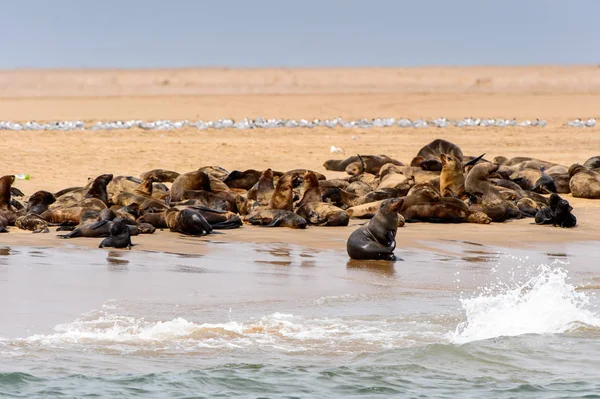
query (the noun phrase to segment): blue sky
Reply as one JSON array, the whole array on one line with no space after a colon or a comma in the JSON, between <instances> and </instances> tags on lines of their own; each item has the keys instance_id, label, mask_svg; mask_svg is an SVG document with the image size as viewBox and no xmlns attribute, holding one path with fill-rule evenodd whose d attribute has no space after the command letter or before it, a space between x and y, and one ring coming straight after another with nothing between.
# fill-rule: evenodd
<instances>
[{"instance_id":1,"label":"blue sky","mask_svg":"<svg viewBox=\"0 0 600 399\"><path fill-rule=\"evenodd\" d=\"M600 0L415 0L411 1L377 0L304 0L300 1L272 0L88 0L8 0L2 2L0 26L0 68L46 68L69 67L105 68L206 67L293 67L370 66L483 65L600 64Z\"/></svg>"}]
</instances>

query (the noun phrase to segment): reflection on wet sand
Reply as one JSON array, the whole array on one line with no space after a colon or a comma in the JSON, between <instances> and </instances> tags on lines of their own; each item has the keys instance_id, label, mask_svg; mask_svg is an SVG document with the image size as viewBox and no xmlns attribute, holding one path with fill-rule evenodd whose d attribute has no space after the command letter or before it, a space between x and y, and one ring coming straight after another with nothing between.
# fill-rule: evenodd
<instances>
[{"instance_id":1,"label":"reflection on wet sand","mask_svg":"<svg viewBox=\"0 0 600 399\"><path fill-rule=\"evenodd\" d=\"M123 259L123 251L118 251L112 250L108 251L106 260L108 264L108 270L111 271L118 272L127 270L127 265L129 264L129 260Z\"/></svg>"},{"instance_id":2,"label":"reflection on wet sand","mask_svg":"<svg viewBox=\"0 0 600 399\"><path fill-rule=\"evenodd\" d=\"M385 261L367 260L358 260L350 259L346 264L346 268L349 270L363 270L377 275L392 276L395 274L395 266L398 262Z\"/></svg>"}]
</instances>

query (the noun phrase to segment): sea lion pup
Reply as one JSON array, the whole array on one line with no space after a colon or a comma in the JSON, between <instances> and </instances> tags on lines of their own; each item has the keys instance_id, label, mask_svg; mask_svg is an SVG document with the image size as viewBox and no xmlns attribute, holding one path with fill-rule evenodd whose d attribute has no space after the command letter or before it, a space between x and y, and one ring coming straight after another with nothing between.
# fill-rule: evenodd
<instances>
[{"instance_id":1,"label":"sea lion pup","mask_svg":"<svg viewBox=\"0 0 600 399\"><path fill-rule=\"evenodd\" d=\"M469 207L471 210L483 212L491 218L493 222L503 222L509 218L517 218L521 216L517 206L505 200L502 195L494 185L486 179L487 177L498 169L499 165L488 163L481 163L474 166L467 176L465 182L465 190L473 196L477 198L477 202Z\"/></svg>"},{"instance_id":2,"label":"sea lion pup","mask_svg":"<svg viewBox=\"0 0 600 399\"><path fill-rule=\"evenodd\" d=\"M245 216L244 222L254 225L269 227L286 227L294 229L305 229L307 226L307 221L300 216L290 211L278 209L268 209L260 208L255 210L250 214Z\"/></svg>"},{"instance_id":3,"label":"sea lion pup","mask_svg":"<svg viewBox=\"0 0 600 399\"><path fill-rule=\"evenodd\" d=\"M424 170L433 171L442 171L442 163L440 159L441 154L451 155L461 163L463 162L463 154L461 150L457 145L442 139L436 139L422 148L420 150L415 158L411 162L410 166L416 167L420 167Z\"/></svg>"},{"instance_id":4,"label":"sea lion pup","mask_svg":"<svg viewBox=\"0 0 600 399\"><path fill-rule=\"evenodd\" d=\"M36 192L30 196L27 202L26 211L27 213L31 213L39 215L46 211L49 205L53 204L56 200L55 196L51 192L41 190Z\"/></svg>"},{"instance_id":5,"label":"sea lion pup","mask_svg":"<svg viewBox=\"0 0 600 399\"><path fill-rule=\"evenodd\" d=\"M180 174L176 172L164 169L155 169L148 171L141 174L140 177L143 181L149 178L156 182L174 182L175 180Z\"/></svg>"},{"instance_id":6,"label":"sea lion pup","mask_svg":"<svg viewBox=\"0 0 600 399\"><path fill-rule=\"evenodd\" d=\"M210 179L207 173L198 170L183 174L177 177L171 186L170 195L170 201L174 202L181 201L186 191L198 190L211 191Z\"/></svg>"},{"instance_id":7,"label":"sea lion pup","mask_svg":"<svg viewBox=\"0 0 600 399\"><path fill-rule=\"evenodd\" d=\"M573 196L573 197L593 199L597 199L600 198L600 174L590 170L583 166L578 164L574 164L569 169L570 183L569 181L570 190Z\"/></svg>"},{"instance_id":8,"label":"sea lion pup","mask_svg":"<svg viewBox=\"0 0 600 399\"><path fill-rule=\"evenodd\" d=\"M563 199L557 194L553 193L549 199L549 206L545 207L537 212L535 216L535 224L551 224L554 226L567 227L574 227L577 222L576 217L571 212L573 209L567 201Z\"/></svg>"},{"instance_id":9,"label":"sea lion pup","mask_svg":"<svg viewBox=\"0 0 600 399\"><path fill-rule=\"evenodd\" d=\"M28 213L27 215L17 218L14 225L21 229L25 230L29 230L35 233L49 233L48 222L40 217L38 214L32 213Z\"/></svg>"},{"instance_id":10,"label":"sea lion pup","mask_svg":"<svg viewBox=\"0 0 600 399\"><path fill-rule=\"evenodd\" d=\"M584 162L583 166L587 168L592 169L600 168L600 156L593 156Z\"/></svg>"},{"instance_id":11,"label":"sea lion pup","mask_svg":"<svg viewBox=\"0 0 600 399\"><path fill-rule=\"evenodd\" d=\"M131 238L130 229L127 224L119 220L116 220L111 223L109 232L110 236L106 238L100 243L99 248L109 247L118 248L124 248L131 249L132 245Z\"/></svg>"},{"instance_id":12,"label":"sea lion pup","mask_svg":"<svg viewBox=\"0 0 600 399\"><path fill-rule=\"evenodd\" d=\"M365 225L360 227L351 234L347 242L347 252L351 259L368 260L386 260L393 261L397 259L393 253L396 246L396 234L398 226L398 211L404 202L402 198L387 199L380 205L379 209L373 218Z\"/></svg>"},{"instance_id":13,"label":"sea lion pup","mask_svg":"<svg viewBox=\"0 0 600 399\"><path fill-rule=\"evenodd\" d=\"M222 181L230 188L237 188L247 190L249 190L258 182L262 172L252 169L248 169L244 171L235 170L231 171Z\"/></svg>"},{"instance_id":14,"label":"sea lion pup","mask_svg":"<svg viewBox=\"0 0 600 399\"><path fill-rule=\"evenodd\" d=\"M291 211L293 210L293 198L294 194L293 190L299 179L297 175L291 174L284 174L278 180L268 205L268 209L278 210L276 209Z\"/></svg>"},{"instance_id":15,"label":"sea lion pup","mask_svg":"<svg viewBox=\"0 0 600 399\"><path fill-rule=\"evenodd\" d=\"M198 236L206 235L212 232L212 228L203 216L197 211L191 208L180 210L176 208L170 208L165 212L165 217L167 224L171 231L182 233L182 234Z\"/></svg>"},{"instance_id":16,"label":"sea lion pup","mask_svg":"<svg viewBox=\"0 0 600 399\"><path fill-rule=\"evenodd\" d=\"M108 198L107 190L107 186L113 178L113 174L104 174L95 178L91 186L87 191L84 197L87 198L96 198L102 201L108 206L109 203Z\"/></svg>"}]
</instances>

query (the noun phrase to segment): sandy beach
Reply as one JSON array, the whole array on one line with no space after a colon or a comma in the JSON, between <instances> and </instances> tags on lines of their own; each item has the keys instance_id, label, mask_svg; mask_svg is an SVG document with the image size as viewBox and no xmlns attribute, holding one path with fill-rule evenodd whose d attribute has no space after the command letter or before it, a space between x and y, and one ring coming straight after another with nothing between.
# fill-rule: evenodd
<instances>
[{"instance_id":1,"label":"sandy beach","mask_svg":"<svg viewBox=\"0 0 600 399\"><path fill-rule=\"evenodd\" d=\"M165 230L133 237L133 250L98 249L99 238L58 239L54 227L49 234L35 234L12 226L0 241L0 396L37 397L81 396L204 397L394 397L452 397L472 391L472 397L546 397L591 395L598 392L600 318L597 314L599 281L597 244L600 236L600 200L584 200L562 195L571 202L579 225L571 229L532 225L532 218L487 225L409 223L398 230L395 254L404 261L394 263L350 260L345 250L347 237L365 220L352 220L348 227L266 228L247 226L194 238ZM323 169L324 160L360 154L384 154L408 163L425 144L440 137L459 145L466 155L529 156L569 166L600 153L600 128L563 128L568 119L596 117L600 96L600 67L582 67L260 70L144 70L0 71L0 120L25 121L83 120L87 123L116 120L251 118L431 118L498 117L549 121L545 128L430 128L197 130L149 131L139 129L103 131L3 131L1 175L27 173L31 180L17 180L14 185L28 195L40 189L52 191L85 184L89 178L106 173L137 176L155 167L184 172L215 164L228 170L309 168L335 178L345 174ZM344 154L330 154L331 145L344 149Z\"/></svg>"},{"instance_id":2,"label":"sandy beach","mask_svg":"<svg viewBox=\"0 0 600 399\"><path fill-rule=\"evenodd\" d=\"M28 195L41 189L55 191L66 187L82 185L91 177L104 173L136 176L149 169L162 168L185 172L209 165L219 165L228 170L309 168L332 177L342 177L342 173L325 171L322 165L325 160L357 154L385 154L408 163L421 147L437 137L459 144L465 154L495 156L530 156L569 166L595 155L600 147L600 128L573 129L562 126L567 120L595 116L600 102L600 67L580 67L347 69L285 69L243 70L221 69L144 70L0 71L0 119L18 121L83 120L87 122L130 119L171 119L208 120L226 117L333 118L389 117L430 118L438 117L459 118L467 116L548 120L546 128L450 128L405 129L397 128L349 129L337 128L200 131L194 128L162 132L134 129L118 131L28 132L4 131L2 173L29 173L32 179L14 184ZM400 245L419 246L421 242L442 239L476 241L499 245L594 240L599 237L600 201L574 199L568 195L580 224L576 229L567 230L531 225L529 219L487 226L410 224L399 231ZM282 241L317 247L343 250L345 239L359 221L353 221L348 228L310 228L303 232L247 226L215 236L215 240L254 242ZM159 232L153 236L135 237L140 249L202 252L203 248L185 243L187 239L165 232ZM35 235L14 228L2 238L5 243L36 245L62 245L53 235ZM96 241L81 239L72 244L93 246ZM330 145L342 148L345 154L330 154Z\"/></svg>"}]
</instances>

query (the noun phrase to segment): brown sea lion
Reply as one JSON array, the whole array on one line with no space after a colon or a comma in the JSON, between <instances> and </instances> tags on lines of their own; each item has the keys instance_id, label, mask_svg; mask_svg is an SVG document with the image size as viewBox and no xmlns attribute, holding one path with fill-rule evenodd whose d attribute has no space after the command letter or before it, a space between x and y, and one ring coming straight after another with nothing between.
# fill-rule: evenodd
<instances>
[{"instance_id":1,"label":"brown sea lion","mask_svg":"<svg viewBox=\"0 0 600 399\"><path fill-rule=\"evenodd\" d=\"M310 224L320 226L347 226L350 218L347 212L336 206L322 202L308 202L299 207L296 211L296 214L302 217Z\"/></svg>"},{"instance_id":2,"label":"brown sea lion","mask_svg":"<svg viewBox=\"0 0 600 399\"><path fill-rule=\"evenodd\" d=\"M244 222L254 225L269 227L286 227L294 229L305 229L307 226L307 221L300 216L290 211L279 209L263 209L265 208L255 210L244 218Z\"/></svg>"},{"instance_id":3,"label":"brown sea lion","mask_svg":"<svg viewBox=\"0 0 600 399\"><path fill-rule=\"evenodd\" d=\"M517 201L517 206L523 215L530 217L535 217L538 211L542 209L543 205L529 198L522 198Z\"/></svg>"},{"instance_id":4,"label":"brown sea lion","mask_svg":"<svg viewBox=\"0 0 600 399\"><path fill-rule=\"evenodd\" d=\"M440 175L440 190L442 197L448 197L463 198L465 191L465 177L462 162L453 156L448 154L441 154L440 159L442 163L442 169Z\"/></svg>"},{"instance_id":5,"label":"brown sea lion","mask_svg":"<svg viewBox=\"0 0 600 399\"><path fill-rule=\"evenodd\" d=\"M26 209L27 213L33 213L39 215L48 209L48 206L57 201L55 197L51 192L41 190L36 192L30 196L28 200Z\"/></svg>"},{"instance_id":6,"label":"brown sea lion","mask_svg":"<svg viewBox=\"0 0 600 399\"><path fill-rule=\"evenodd\" d=\"M212 228L203 216L197 211L191 208L180 210L176 208L170 208L165 213L165 217L167 224L171 231L182 233L182 234L198 236L206 235L212 232Z\"/></svg>"},{"instance_id":7,"label":"brown sea lion","mask_svg":"<svg viewBox=\"0 0 600 399\"><path fill-rule=\"evenodd\" d=\"M109 205L107 190L107 186L113 178L113 174L104 174L95 178L91 186L87 191L84 197L87 198L96 198L102 201L105 205Z\"/></svg>"},{"instance_id":8,"label":"brown sea lion","mask_svg":"<svg viewBox=\"0 0 600 399\"><path fill-rule=\"evenodd\" d=\"M600 156L593 156L584 162L583 166L587 168L592 169L600 168Z\"/></svg>"},{"instance_id":9,"label":"brown sea lion","mask_svg":"<svg viewBox=\"0 0 600 399\"><path fill-rule=\"evenodd\" d=\"M175 202L182 200L186 191L193 190L198 190L211 191L210 180L209 176L205 172L199 171L193 171L181 175L176 178L171 187L170 194L170 201Z\"/></svg>"},{"instance_id":10,"label":"brown sea lion","mask_svg":"<svg viewBox=\"0 0 600 399\"><path fill-rule=\"evenodd\" d=\"M42 218L38 214L32 213L28 213L27 215L17 218L15 222L15 226L21 229L25 230L29 230L35 233L49 233L48 222Z\"/></svg>"},{"instance_id":11,"label":"brown sea lion","mask_svg":"<svg viewBox=\"0 0 600 399\"><path fill-rule=\"evenodd\" d=\"M569 169L570 183L569 181L570 190L573 196L578 198L599 199L600 197L600 174L578 164L574 164Z\"/></svg>"},{"instance_id":12,"label":"brown sea lion","mask_svg":"<svg viewBox=\"0 0 600 399\"><path fill-rule=\"evenodd\" d=\"M297 204L298 208L308 203L313 202L322 202L322 198L321 191L319 184L319 180L314 172L306 172L304 176L303 183L303 193L302 198Z\"/></svg>"},{"instance_id":13,"label":"brown sea lion","mask_svg":"<svg viewBox=\"0 0 600 399\"><path fill-rule=\"evenodd\" d=\"M233 188L239 188L249 190L257 183L260 177L263 172L258 171L253 169L249 169L244 171L233 170L225 177L223 181L228 187Z\"/></svg>"},{"instance_id":14,"label":"brown sea lion","mask_svg":"<svg viewBox=\"0 0 600 399\"><path fill-rule=\"evenodd\" d=\"M8 221L7 219L2 211L0 211L0 233L7 233L8 231L6 228L7 225L8 227Z\"/></svg>"},{"instance_id":15,"label":"brown sea lion","mask_svg":"<svg viewBox=\"0 0 600 399\"><path fill-rule=\"evenodd\" d=\"M457 145L442 139L436 139L422 148L411 162L411 167L420 167L424 170L431 171L442 171L442 163L440 158L441 154L451 155L461 163L463 162L463 154L461 150Z\"/></svg>"},{"instance_id":16,"label":"brown sea lion","mask_svg":"<svg viewBox=\"0 0 600 399\"><path fill-rule=\"evenodd\" d=\"M231 202L224 199L217 194L209 191L199 190L188 190L184 192L182 201L172 202L169 204L173 206L178 205L199 205L214 209L226 211L234 211L234 208Z\"/></svg>"},{"instance_id":17,"label":"brown sea lion","mask_svg":"<svg viewBox=\"0 0 600 399\"><path fill-rule=\"evenodd\" d=\"M8 175L0 177L0 210L7 211L13 211L11 204L11 187L15 180L15 175Z\"/></svg>"},{"instance_id":18,"label":"brown sea lion","mask_svg":"<svg viewBox=\"0 0 600 399\"><path fill-rule=\"evenodd\" d=\"M347 242L347 252L351 259L370 260L385 260L394 261L396 258L393 252L396 246L396 234L398 226L398 211L403 203L403 199L395 198L397 199L389 199L382 202L377 212L367 225L360 227L351 234Z\"/></svg>"},{"instance_id":19,"label":"brown sea lion","mask_svg":"<svg viewBox=\"0 0 600 399\"><path fill-rule=\"evenodd\" d=\"M290 175L284 175L278 180L268 205L269 209L278 210L276 209L291 211L293 210L293 189L296 184L298 180L297 176L289 174Z\"/></svg>"},{"instance_id":20,"label":"brown sea lion","mask_svg":"<svg viewBox=\"0 0 600 399\"><path fill-rule=\"evenodd\" d=\"M150 178L156 182L174 182L179 175L179 173L172 171L164 169L154 169L143 173L139 176L143 180Z\"/></svg>"},{"instance_id":21,"label":"brown sea lion","mask_svg":"<svg viewBox=\"0 0 600 399\"><path fill-rule=\"evenodd\" d=\"M476 211L482 212L489 216L494 222L502 222L509 218L517 218L521 215L516 205L505 200L502 195L494 185L487 180L488 176L493 173L498 169L499 165L488 163L481 163L474 166L467 176L465 182L465 190L471 195L477 198L477 203L471 205L470 209Z\"/></svg>"},{"instance_id":22,"label":"brown sea lion","mask_svg":"<svg viewBox=\"0 0 600 399\"><path fill-rule=\"evenodd\" d=\"M399 166L403 166L405 165L401 162L391 158L384 155L378 156L362 156L358 155L359 160L351 163L346 166L345 171L347 173L350 175L357 175L361 173L369 173L375 175L379 173L381 168L386 164L390 163Z\"/></svg>"},{"instance_id":23,"label":"brown sea lion","mask_svg":"<svg viewBox=\"0 0 600 399\"><path fill-rule=\"evenodd\" d=\"M269 203L275 189L274 186L273 173L270 168L262 172L257 183L256 200L261 206L267 206Z\"/></svg>"},{"instance_id":24,"label":"brown sea lion","mask_svg":"<svg viewBox=\"0 0 600 399\"><path fill-rule=\"evenodd\" d=\"M53 224L57 224L68 223L76 225L80 223L81 218L82 214L91 209L82 207L67 207L65 208L50 209L39 215L46 221ZM98 215L100 211L96 211Z\"/></svg>"}]
</instances>

